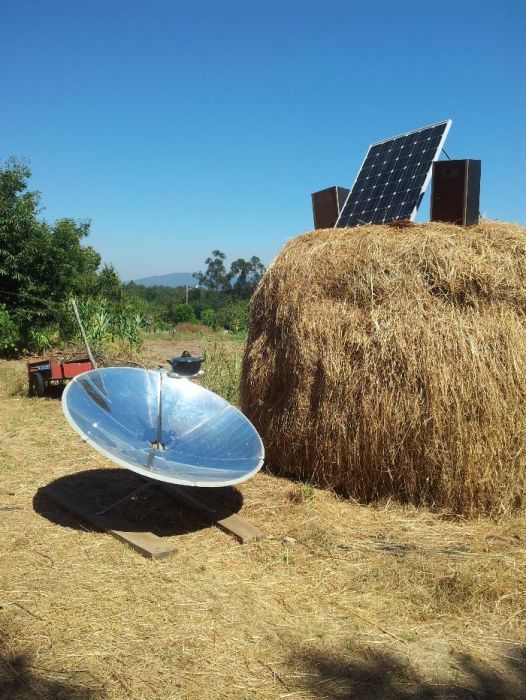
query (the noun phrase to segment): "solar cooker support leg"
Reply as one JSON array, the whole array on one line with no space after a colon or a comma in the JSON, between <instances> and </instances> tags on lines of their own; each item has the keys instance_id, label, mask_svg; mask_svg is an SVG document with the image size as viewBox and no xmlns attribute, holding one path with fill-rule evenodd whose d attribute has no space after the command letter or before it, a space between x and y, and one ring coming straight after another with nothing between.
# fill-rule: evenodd
<instances>
[{"instance_id":1,"label":"solar cooker support leg","mask_svg":"<svg viewBox=\"0 0 526 700\"><path fill-rule=\"evenodd\" d=\"M120 504L128 500L137 494L147 489L151 486L151 482L146 482L131 492L119 499L102 510L97 512L96 515L99 516L104 515L110 511L115 507Z\"/></svg>"}]
</instances>

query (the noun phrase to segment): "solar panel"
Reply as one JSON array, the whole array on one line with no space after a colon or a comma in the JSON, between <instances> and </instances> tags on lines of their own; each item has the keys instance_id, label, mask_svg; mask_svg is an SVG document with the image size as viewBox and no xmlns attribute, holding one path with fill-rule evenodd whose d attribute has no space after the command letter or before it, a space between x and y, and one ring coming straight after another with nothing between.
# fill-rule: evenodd
<instances>
[{"instance_id":1,"label":"solar panel","mask_svg":"<svg viewBox=\"0 0 526 700\"><path fill-rule=\"evenodd\" d=\"M404 220L413 220L431 177L432 164L439 156L452 123L450 120L381 141L370 146L354 184L346 200L336 224L337 227L352 227L364 224L378 224Z\"/></svg>"},{"instance_id":2,"label":"solar panel","mask_svg":"<svg viewBox=\"0 0 526 700\"><path fill-rule=\"evenodd\" d=\"M71 426L95 449L116 463L149 478L176 484L210 487L224 486L242 482L254 475L263 466L264 448L260 437L250 422L240 411L216 394L186 379L177 379L159 371L123 367L97 369L77 376L67 385L62 398L63 411Z\"/></svg>"}]
</instances>

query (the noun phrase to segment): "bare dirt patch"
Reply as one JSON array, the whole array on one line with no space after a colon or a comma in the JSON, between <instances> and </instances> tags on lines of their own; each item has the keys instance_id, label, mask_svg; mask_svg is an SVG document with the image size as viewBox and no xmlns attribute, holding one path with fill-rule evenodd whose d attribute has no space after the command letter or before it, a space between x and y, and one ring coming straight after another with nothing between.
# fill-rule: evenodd
<instances>
[{"instance_id":1,"label":"bare dirt patch","mask_svg":"<svg viewBox=\"0 0 526 700\"><path fill-rule=\"evenodd\" d=\"M367 508L315 488L263 473L236 489L242 514L270 536L266 541L242 546L216 528L207 526L169 499L149 495L124 504L122 512L141 523L160 522L165 536L177 542L178 554L162 562L149 561L104 533L94 532L36 494L39 488L58 478L89 479L91 474L108 475L105 499L127 489L134 476L119 470L83 443L66 424L58 399L3 395L0 400L0 641L1 647L0 698L161 698L165 699L226 698L258 700L270 698L522 698L526 695L526 520L520 515L496 522L488 519L451 521L426 509L402 508L393 503ZM19 364L2 363L2 377L6 371L24 372ZM166 356L191 348L184 342Z\"/></svg>"}]
</instances>

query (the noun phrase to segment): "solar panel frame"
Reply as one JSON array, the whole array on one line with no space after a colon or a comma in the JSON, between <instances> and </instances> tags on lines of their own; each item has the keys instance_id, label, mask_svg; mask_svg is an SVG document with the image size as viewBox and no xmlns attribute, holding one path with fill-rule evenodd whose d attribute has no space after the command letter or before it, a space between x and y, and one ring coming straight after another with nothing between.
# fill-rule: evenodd
<instances>
[{"instance_id":1,"label":"solar panel frame","mask_svg":"<svg viewBox=\"0 0 526 700\"><path fill-rule=\"evenodd\" d=\"M376 223L387 223L408 219L413 221L432 175L432 165L439 157L452 124L451 119L424 127L376 142L370 145L363 160L357 175L336 222L335 227L351 227ZM403 197L402 189L397 192L394 180L389 183L389 176L383 186L382 193L379 198L367 198L367 194L371 194L371 189L375 189L376 185L369 189L362 188L359 195L355 190L359 180L371 179L370 171L377 166L374 162L366 166L374 149L378 155L385 150L386 158L382 165L386 164L389 160L387 154L391 152L387 147L390 143L410 137L414 137L413 146L418 142L418 134L439 127L443 127L437 146L432 158L428 161L427 170L421 185L414 188L414 193L409 202L402 201L395 203L401 213L404 204L414 204L409 211L407 206L404 211L405 215L391 217L387 215L388 210L393 207L393 197ZM385 211L383 220L378 221L377 211L379 207L364 210L359 213L364 214L370 210L370 215L357 223L349 223L353 218L354 208L350 213L346 210L351 203L361 203L373 200L377 205L382 196L391 196L389 204L384 207ZM423 168L418 169L420 162L411 165L413 177L422 176ZM394 192L386 192L386 188L391 184ZM411 142L401 144L401 148L411 146ZM384 173L385 169L380 169L379 174ZM393 163L399 160L399 155ZM410 192L411 188L403 191ZM394 168L389 172L395 172Z\"/></svg>"}]
</instances>

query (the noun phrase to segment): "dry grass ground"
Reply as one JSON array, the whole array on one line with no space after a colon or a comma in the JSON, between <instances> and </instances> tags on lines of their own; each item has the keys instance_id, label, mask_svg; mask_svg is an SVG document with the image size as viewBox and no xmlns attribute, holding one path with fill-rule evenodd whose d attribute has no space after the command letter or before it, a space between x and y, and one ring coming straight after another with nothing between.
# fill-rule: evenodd
<instances>
[{"instance_id":1,"label":"dry grass ground","mask_svg":"<svg viewBox=\"0 0 526 700\"><path fill-rule=\"evenodd\" d=\"M499 520L450 521L431 511L388 503L367 508L304 484L262 473L233 492L243 500L242 513L270 537L260 543L242 546L216 528L204 525L171 501L150 494L124 505L122 511L145 529L158 526L179 546L176 556L161 562L147 560L105 533L93 532L37 494L37 489L60 477L99 494L102 503L129 489L135 477L118 469L81 442L66 424L57 398L30 399L15 392L24 382L23 363L4 362L0 364L0 643L1 647L0 698L158 699L234 698L239 700L369 698L524 698L526 694L526 519L518 516ZM182 351L183 347L146 348L147 361L164 360L164 350Z\"/></svg>"}]
</instances>

